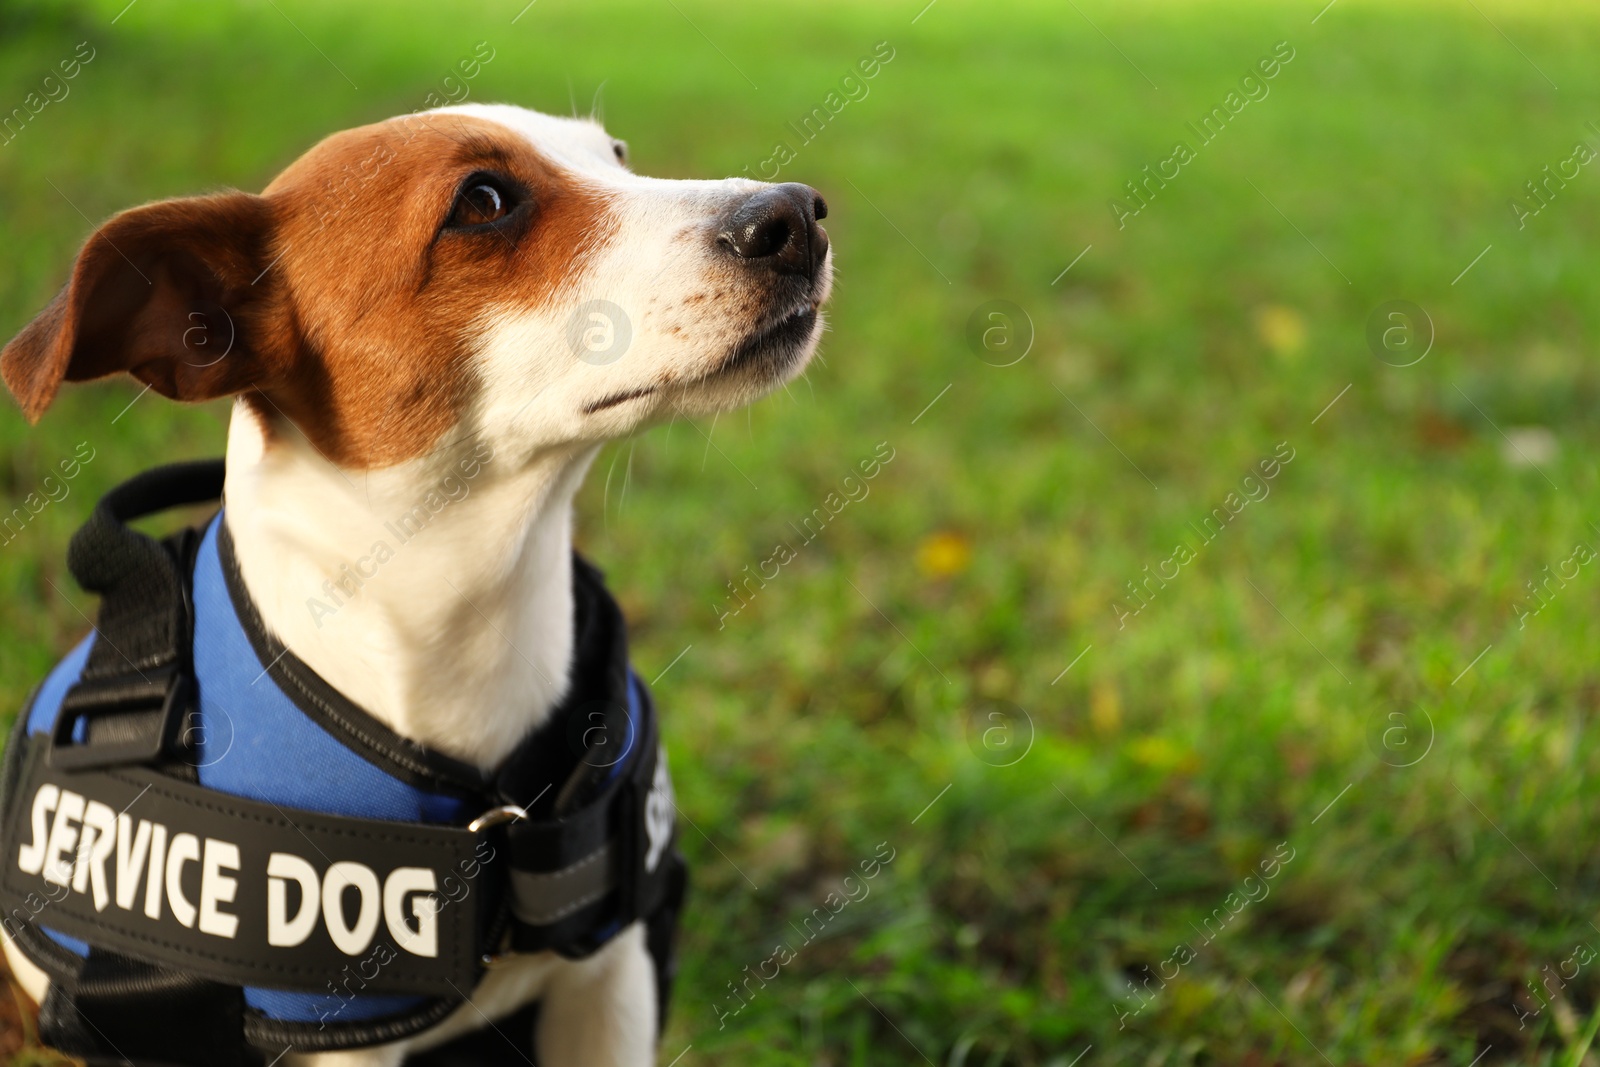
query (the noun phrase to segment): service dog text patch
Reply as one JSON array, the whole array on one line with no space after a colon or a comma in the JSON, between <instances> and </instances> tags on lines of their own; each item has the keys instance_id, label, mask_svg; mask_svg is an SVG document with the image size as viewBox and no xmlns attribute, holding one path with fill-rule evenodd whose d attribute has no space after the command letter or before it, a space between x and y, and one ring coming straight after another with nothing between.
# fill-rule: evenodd
<instances>
[{"instance_id":1,"label":"service dog text patch","mask_svg":"<svg viewBox=\"0 0 1600 1067\"><path fill-rule=\"evenodd\" d=\"M76 772L49 767L47 737L14 740L24 746L4 837L4 925L8 933L33 925L220 981L267 988L321 990L349 969L360 972L367 992L454 995L476 983L481 874L495 854L486 840L466 830L323 815L224 795L141 768Z\"/></svg>"}]
</instances>

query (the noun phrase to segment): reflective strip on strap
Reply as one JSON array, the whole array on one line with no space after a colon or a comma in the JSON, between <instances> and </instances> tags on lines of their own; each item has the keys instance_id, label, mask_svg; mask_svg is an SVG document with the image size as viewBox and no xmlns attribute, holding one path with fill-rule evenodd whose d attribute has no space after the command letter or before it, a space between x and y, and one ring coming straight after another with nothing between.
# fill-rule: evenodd
<instances>
[{"instance_id":1,"label":"reflective strip on strap","mask_svg":"<svg viewBox=\"0 0 1600 1067\"><path fill-rule=\"evenodd\" d=\"M534 926L549 925L600 899L616 885L616 865L611 841L560 871L541 873L514 870L510 871L512 911L519 921Z\"/></svg>"}]
</instances>

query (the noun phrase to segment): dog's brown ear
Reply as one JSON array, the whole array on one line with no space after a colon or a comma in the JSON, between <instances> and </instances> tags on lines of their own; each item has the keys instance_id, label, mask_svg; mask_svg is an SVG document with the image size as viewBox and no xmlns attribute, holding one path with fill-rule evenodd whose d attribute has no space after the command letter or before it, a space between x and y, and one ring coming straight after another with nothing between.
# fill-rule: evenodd
<instances>
[{"instance_id":1,"label":"dog's brown ear","mask_svg":"<svg viewBox=\"0 0 1600 1067\"><path fill-rule=\"evenodd\" d=\"M0 352L0 373L31 423L38 420L64 381L82 381L126 371L169 398L200 401L237 392L255 385L265 373L262 344L273 333L265 319L274 286L260 277L271 264L272 212L268 201L242 192L151 203L116 215L91 236L79 254L68 283L49 305Z\"/></svg>"}]
</instances>

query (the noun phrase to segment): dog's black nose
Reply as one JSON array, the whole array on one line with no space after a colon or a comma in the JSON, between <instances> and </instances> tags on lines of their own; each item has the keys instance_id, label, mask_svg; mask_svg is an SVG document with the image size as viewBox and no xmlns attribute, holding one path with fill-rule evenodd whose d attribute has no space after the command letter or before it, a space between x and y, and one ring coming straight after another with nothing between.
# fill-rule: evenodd
<instances>
[{"instance_id":1,"label":"dog's black nose","mask_svg":"<svg viewBox=\"0 0 1600 1067\"><path fill-rule=\"evenodd\" d=\"M827 215L827 204L813 188L799 183L785 183L762 189L728 215L718 233L718 243L751 265L765 267L781 274L801 274L813 277L821 267L828 249L828 234L816 223Z\"/></svg>"}]
</instances>

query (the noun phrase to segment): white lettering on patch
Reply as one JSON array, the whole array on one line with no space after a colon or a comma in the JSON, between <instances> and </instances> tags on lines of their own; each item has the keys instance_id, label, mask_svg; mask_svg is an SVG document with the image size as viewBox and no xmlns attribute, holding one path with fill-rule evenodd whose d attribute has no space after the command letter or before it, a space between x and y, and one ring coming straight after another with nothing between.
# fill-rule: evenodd
<instances>
[{"instance_id":1,"label":"white lettering on patch","mask_svg":"<svg viewBox=\"0 0 1600 1067\"><path fill-rule=\"evenodd\" d=\"M38 787L28 815L32 838L15 852L16 870L62 888L59 900L76 893L87 895L97 913L111 906L132 913L139 905L139 887L144 884L143 915L156 922L168 918L214 938L237 940L242 920L236 909L242 871L259 872L238 843L171 828L163 823L116 813L107 804L49 782ZM305 857L273 851L266 861L265 937L272 948L293 949L305 943L321 925L339 951L354 958L368 951L382 925L399 949L422 958L438 958L439 916L445 902L435 870L424 867L398 867L384 876L362 862L334 861L322 875ZM671 836L673 804L664 766L659 765L649 800L649 862L653 869ZM197 884L190 865L199 866L198 893L193 899L185 892Z\"/></svg>"},{"instance_id":2,"label":"white lettering on patch","mask_svg":"<svg viewBox=\"0 0 1600 1067\"><path fill-rule=\"evenodd\" d=\"M653 873L659 864L670 841L675 821L675 800L668 770L665 749L661 748L659 752L651 787L645 804L646 829L648 844L645 866L647 873Z\"/></svg>"}]
</instances>

